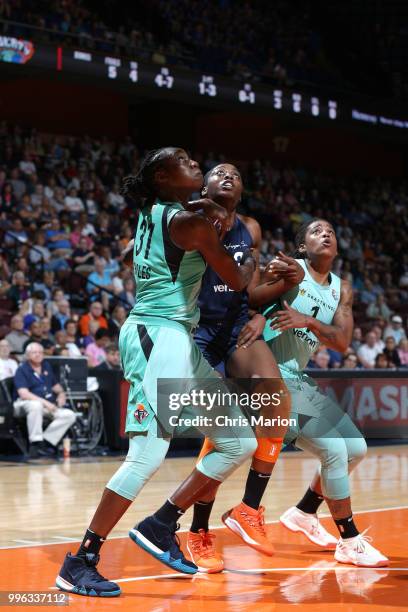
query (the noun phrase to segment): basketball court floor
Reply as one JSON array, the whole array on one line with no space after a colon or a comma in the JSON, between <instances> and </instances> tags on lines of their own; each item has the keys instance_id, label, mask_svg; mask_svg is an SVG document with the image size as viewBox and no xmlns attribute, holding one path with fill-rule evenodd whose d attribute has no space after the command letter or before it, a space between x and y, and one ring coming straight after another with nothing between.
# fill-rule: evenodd
<instances>
[{"instance_id":1,"label":"basketball court floor","mask_svg":"<svg viewBox=\"0 0 408 612\"><path fill-rule=\"evenodd\" d=\"M336 564L332 552L321 551L302 536L287 531L277 520L284 510L298 501L314 472L316 461L305 453L282 453L265 498L268 526L276 551L275 557L266 557L243 545L238 538L223 527L220 517L223 512L240 501L247 468L242 466L222 487L214 507L212 523L219 547L223 551L226 569L222 574L212 575L199 574L189 577L171 572L135 546L127 536L127 531L139 520L156 509L190 471L194 458L169 458L120 522L103 548L99 569L103 575L119 583L123 592L121 597L113 599L87 598L75 595L69 595L69 610L137 610L141 612L275 611L286 610L291 606L316 612L327 610L408 610L408 445L370 448L366 460L358 466L352 478L353 504L359 530L367 528L376 546L391 559L389 568L368 569ZM109 477L118 467L119 459L66 460L59 463L36 462L32 466L0 462L0 591L39 592L58 593L53 582L66 552L75 551ZM182 522L180 535L183 548L191 514L187 512ZM330 518L322 518L324 525L336 534Z\"/></svg>"}]
</instances>

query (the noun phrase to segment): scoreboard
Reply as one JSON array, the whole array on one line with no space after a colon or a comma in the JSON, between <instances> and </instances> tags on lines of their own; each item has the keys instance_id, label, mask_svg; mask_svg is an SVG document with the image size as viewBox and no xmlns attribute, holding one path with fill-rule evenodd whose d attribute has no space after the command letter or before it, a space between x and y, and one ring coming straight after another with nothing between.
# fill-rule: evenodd
<instances>
[{"instance_id":1,"label":"scoreboard","mask_svg":"<svg viewBox=\"0 0 408 612\"><path fill-rule=\"evenodd\" d=\"M176 94L189 103L194 104L205 101L207 107L216 102L227 103L233 107L244 107L270 109L271 111L291 113L334 122L338 120L363 123L369 126L381 126L408 129L408 121L400 118L393 118L355 108L332 97L327 97L294 89L282 88L255 81L250 82L243 79L227 78L216 74L202 73L179 67L153 64L148 62L87 51L70 47L38 45L29 40L24 40L0 35L0 62L18 64L23 72L26 66L46 69L57 73L104 82L116 83L130 92L156 94L160 91L170 97Z\"/></svg>"}]
</instances>

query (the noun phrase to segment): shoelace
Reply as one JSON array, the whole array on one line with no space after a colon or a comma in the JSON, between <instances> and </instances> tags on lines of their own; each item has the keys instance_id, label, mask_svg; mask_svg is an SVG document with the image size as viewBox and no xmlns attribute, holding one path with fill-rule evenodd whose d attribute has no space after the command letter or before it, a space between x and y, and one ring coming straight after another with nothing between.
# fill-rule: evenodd
<instances>
[{"instance_id":1,"label":"shoelace","mask_svg":"<svg viewBox=\"0 0 408 612\"><path fill-rule=\"evenodd\" d=\"M214 543L215 535L210 532L205 532L202 528L197 532L201 539L195 538L192 542L193 553L199 553L201 557L206 558L213 556L214 552Z\"/></svg>"},{"instance_id":2,"label":"shoelace","mask_svg":"<svg viewBox=\"0 0 408 612\"><path fill-rule=\"evenodd\" d=\"M362 532L358 537L356 541L357 542L356 549L357 553L361 553L365 552L366 544L366 543L370 544L371 541L372 543L372 537L365 535L369 528L368 528Z\"/></svg>"},{"instance_id":3,"label":"shoelace","mask_svg":"<svg viewBox=\"0 0 408 612\"><path fill-rule=\"evenodd\" d=\"M263 505L258 510L256 515L250 514L240 509L240 514L249 525L264 536L266 537L266 533L264 525L265 522L264 517L264 509Z\"/></svg>"}]
</instances>

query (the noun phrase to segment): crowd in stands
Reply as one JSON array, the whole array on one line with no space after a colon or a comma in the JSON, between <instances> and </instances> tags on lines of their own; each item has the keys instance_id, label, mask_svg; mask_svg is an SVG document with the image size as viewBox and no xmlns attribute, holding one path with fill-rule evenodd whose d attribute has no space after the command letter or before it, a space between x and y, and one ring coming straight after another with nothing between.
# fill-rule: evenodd
<instances>
[{"instance_id":1,"label":"crowd in stands","mask_svg":"<svg viewBox=\"0 0 408 612\"><path fill-rule=\"evenodd\" d=\"M137 210L120 195L121 179L137 170L142 152L130 138L118 144L107 139L77 138L44 134L3 123L0 127L0 229L4 247L0 255L0 335L4 351L9 350L14 358L21 360L28 343L35 341L42 345L46 355L86 356L91 367L116 362L107 355L116 355L119 330L135 300L134 273L120 262L120 254L132 236ZM293 239L299 225L314 216L327 218L336 229L339 249L334 271L353 284L356 326L353 341L344 357L322 347L309 366L319 368L408 367L408 342L406 336L408 304L408 257L403 246L408 229L407 184L403 181L394 184L386 180L343 180L300 169L275 167L265 159L249 163L231 159L240 166L245 186L241 211L257 218L262 228L261 265L265 264L279 249L291 254L294 249ZM194 155L205 172L225 158L209 153ZM0 368L10 367L7 361Z\"/></svg>"},{"instance_id":2,"label":"crowd in stands","mask_svg":"<svg viewBox=\"0 0 408 612\"><path fill-rule=\"evenodd\" d=\"M39 1L3 0L0 4L0 19L11 22L2 24L3 32L18 37L25 37L40 42L56 42L91 50L131 57L160 64L178 65L212 74L222 74L245 80L260 80L277 84L290 84L296 82L310 82L328 85L336 82L336 71L325 55L318 32L312 29L313 21L307 6L289 6L284 0L277 0L272 3L267 0L220 0L216 1L180 0L142 0L134 4L116 5L113 12L111 1L100 2L97 7L84 0L47 0ZM15 23L29 24L32 28L22 26Z\"/></svg>"},{"instance_id":3,"label":"crowd in stands","mask_svg":"<svg viewBox=\"0 0 408 612\"><path fill-rule=\"evenodd\" d=\"M381 1L369 5L362 0L356 0L350 8L338 0L330 0L323 11L320 3L258 0L140 0L134 3L116 3L114 10L111 0L102 0L97 4L83 0L0 0L0 31L6 35L27 38L36 42L56 43L168 65L177 65L214 74L224 74L236 78L283 85L308 84L358 92L388 98L405 99L408 94L405 66L407 58L405 15L398 15L396 7ZM342 43L345 30L348 36L347 46Z\"/></svg>"}]
</instances>

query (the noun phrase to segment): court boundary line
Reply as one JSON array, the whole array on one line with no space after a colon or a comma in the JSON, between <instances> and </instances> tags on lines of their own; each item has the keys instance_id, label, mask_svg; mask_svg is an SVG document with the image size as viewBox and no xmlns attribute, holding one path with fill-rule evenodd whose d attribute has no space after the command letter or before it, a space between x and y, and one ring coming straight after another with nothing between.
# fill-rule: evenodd
<instances>
[{"instance_id":1,"label":"court boundary line","mask_svg":"<svg viewBox=\"0 0 408 612\"><path fill-rule=\"evenodd\" d=\"M244 574L261 575L265 573L282 572L327 572L340 571L345 572L352 571L356 571L366 572L372 570L386 572L408 572L408 567L401 568L387 567L368 568L349 565L335 564L334 562L333 566L324 568L320 567L291 567L240 569L234 570L225 569L219 574L236 574L240 575ZM139 582L148 580L169 579L177 578L183 580L201 580L206 581L210 579L210 575L198 572L193 575L179 573L148 575L150 576L141 576L113 579L113 582L123 584L133 582ZM55 586L50 586L47 590L60 590Z\"/></svg>"},{"instance_id":2,"label":"court boundary line","mask_svg":"<svg viewBox=\"0 0 408 612\"><path fill-rule=\"evenodd\" d=\"M55 545L55 546L78 542L82 542L82 539L72 539L65 542L52 542L48 541L44 542L40 542L33 544L5 546L0 546L0 550L10 550L24 548L29 548L47 546ZM383 512L386 511L408 510L408 505L404 505L402 506L397 506L382 508L378 508L353 512L354 515ZM109 537L108 540L126 539L129 537L127 536L118 535ZM225 525L220 525L216 526L210 526L210 530L221 529L226 529ZM268 521L264 524L276 524L281 523L279 519ZM325 513L319 515L319 518L330 518L331 514ZM189 531L189 529L182 529L177 532L180 533L185 533ZM63 536L55 536L55 538L60 538Z\"/></svg>"}]
</instances>

